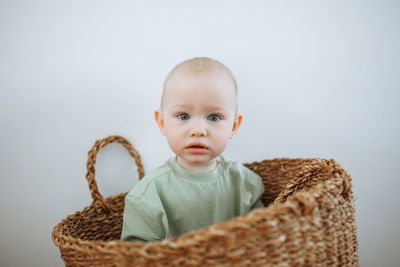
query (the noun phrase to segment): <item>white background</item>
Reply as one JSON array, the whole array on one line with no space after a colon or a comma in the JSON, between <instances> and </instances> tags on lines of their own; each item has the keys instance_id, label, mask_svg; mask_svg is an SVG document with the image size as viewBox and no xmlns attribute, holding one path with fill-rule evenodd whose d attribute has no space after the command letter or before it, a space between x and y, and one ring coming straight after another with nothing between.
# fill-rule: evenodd
<instances>
[{"instance_id":1,"label":"white background","mask_svg":"<svg viewBox=\"0 0 400 267\"><path fill-rule=\"evenodd\" d=\"M153 112L159 105L163 80L172 67L183 60L196 56L209 56L221 61L231 69L239 84L239 110L244 116L243 124L225 152L225 156L243 162L282 157L309 157L334 158L351 174L356 201L360 262L361 266L396 266L400 260L399 205L400 113L399 102L400 22L399 1L131 1L1 1L0 6L0 213L0 266L63 266L58 249L51 242L51 229L65 216L90 204L91 200L85 176L86 154L96 140L115 133L127 137L141 153L146 172L157 167L172 155L164 138L159 132L153 118ZM106 196L128 191L137 181L136 169L128 154L120 145L111 145L99 153L97 165L97 178L101 192Z\"/></svg>"}]
</instances>

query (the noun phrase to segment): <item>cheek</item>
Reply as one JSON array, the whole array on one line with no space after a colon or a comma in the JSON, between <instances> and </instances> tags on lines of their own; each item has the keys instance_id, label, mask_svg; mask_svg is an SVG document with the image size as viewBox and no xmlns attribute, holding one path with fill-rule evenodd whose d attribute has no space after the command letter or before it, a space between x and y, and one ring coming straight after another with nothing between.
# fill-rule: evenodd
<instances>
[{"instance_id":1,"label":"cheek","mask_svg":"<svg viewBox=\"0 0 400 267\"><path fill-rule=\"evenodd\" d=\"M231 123L227 123L223 125L222 125L215 131L215 135L216 141L217 141L222 145L226 145L228 142L231 136L233 124L233 122L231 126Z\"/></svg>"},{"instance_id":2,"label":"cheek","mask_svg":"<svg viewBox=\"0 0 400 267\"><path fill-rule=\"evenodd\" d=\"M172 150L174 151L178 150L181 146L182 144L183 136L182 129L178 127L172 123L166 123L165 126L166 135L168 143Z\"/></svg>"},{"instance_id":3,"label":"cheek","mask_svg":"<svg viewBox=\"0 0 400 267\"><path fill-rule=\"evenodd\" d=\"M228 143L230 139L230 135L225 134L220 136L219 135L219 139L218 142L221 147L225 147Z\"/></svg>"},{"instance_id":4,"label":"cheek","mask_svg":"<svg viewBox=\"0 0 400 267\"><path fill-rule=\"evenodd\" d=\"M180 148L181 142L179 141L182 139L178 137L180 136L174 135L167 135L167 140L169 145L174 152L175 152Z\"/></svg>"}]
</instances>

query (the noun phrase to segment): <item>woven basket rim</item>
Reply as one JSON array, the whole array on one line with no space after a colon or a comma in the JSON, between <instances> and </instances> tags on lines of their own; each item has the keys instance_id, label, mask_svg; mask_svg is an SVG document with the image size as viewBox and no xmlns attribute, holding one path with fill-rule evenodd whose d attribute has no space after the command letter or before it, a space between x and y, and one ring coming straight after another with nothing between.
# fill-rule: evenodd
<instances>
[{"instance_id":1,"label":"woven basket rim","mask_svg":"<svg viewBox=\"0 0 400 267\"><path fill-rule=\"evenodd\" d=\"M81 213L87 209L99 208L99 205L92 203L81 210L67 216L58 223L53 229L52 236L54 244L58 247L62 246L67 248L69 244L79 243L79 246L90 248L96 250L103 250L100 248L114 247L118 247L127 251L140 247L145 248L150 248L153 246L171 246L176 247L185 246L185 240L192 237L213 229L217 229L225 225L235 222L248 221L255 213L262 213L265 218L275 218L276 215L290 211L298 213L299 217L309 215L317 204L316 198L321 196L323 192L329 191L333 191L337 194L343 194L344 185L342 177L333 177L323 183L315 185L312 191L301 191L291 196L283 203L272 203L264 208L252 210L247 214L242 216L238 216L226 221L220 222L213 225L184 234L178 237L174 237L159 241L153 241L145 243L131 243L119 240L104 241L100 240L84 240L64 234L61 230L64 225L76 215ZM106 200L113 199L127 193L120 193L115 195L107 197ZM108 253L111 250L105 249Z\"/></svg>"},{"instance_id":2,"label":"woven basket rim","mask_svg":"<svg viewBox=\"0 0 400 267\"><path fill-rule=\"evenodd\" d=\"M242 164L260 175L264 186L263 201L266 207L252 210L246 214L168 239L138 243L122 242L119 236L122 224L125 193L120 193L104 198L100 192L95 177L95 167L97 154L105 146L111 143L118 143L125 147L136 163L139 180L145 175L140 156L132 144L122 136L114 135L96 141L88 155L86 176L93 203L65 217L52 230L52 240L60 250L61 256L67 266L129 266L133 264L147 266L152 265L175 266L185 264L192 266L215 264L235 263L239 266L252 263L265 264L273 259L273 264L281 262L312 265L319 263L357 266L358 258L354 202L354 197L351 187L351 177L334 159L280 157L272 159L265 159Z\"/></svg>"}]
</instances>

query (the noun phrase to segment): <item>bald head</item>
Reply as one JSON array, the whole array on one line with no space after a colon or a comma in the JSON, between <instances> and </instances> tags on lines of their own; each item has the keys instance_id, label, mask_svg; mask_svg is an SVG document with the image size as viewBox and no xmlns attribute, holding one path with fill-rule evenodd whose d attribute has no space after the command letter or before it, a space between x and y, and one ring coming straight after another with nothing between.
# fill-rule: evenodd
<instances>
[{"instance_id":1,"label":"bald head","mask_svg":"<svg viewBox=\"0 0 400 267\"><path fill-rule=\"evenodd\" d=\"M237 96L237 85L236 81L231 72L227 67L218 61L207 57L197 57L182 62L177 65L167 76L164 82L162 97L161 102L161 109L163 109L166 93L169 89L170 81L177 76L185 75L204 76L218 76L222 78L227 80L227 82L232 83L233 87L235 91L235 96ZM237 105L235 102L235 108Z\"/></svg>"}]
</instances>

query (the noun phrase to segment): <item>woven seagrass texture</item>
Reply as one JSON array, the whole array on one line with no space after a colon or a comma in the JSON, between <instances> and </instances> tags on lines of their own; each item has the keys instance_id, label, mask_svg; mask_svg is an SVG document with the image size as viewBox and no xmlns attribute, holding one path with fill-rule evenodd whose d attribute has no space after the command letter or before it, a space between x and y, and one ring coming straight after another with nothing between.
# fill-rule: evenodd
<instances>
[{"instance_id":1,"label":"woven seagrass texture","mask_svg":"<svg viewBox=\"0 0 400 267\"><path fill-rule=\"evenodd\" d=\"M63 260L67 266L358 266L358 246L356 234L354 199L351 189L351 179L347 172L334 160L316 159L294 159L282 158L244 164L249 168L258 173L262 178L265 190L262 199L267 208L253 210L248 214L173 238L158 242L139 243L133 244L120 241L125 193L109 197L104 199L98 191L95 179L94 165L97 152L108 143L118 142L125 146L134 158L138 168L139 178L143 177L144 173L139 155L129 142L118 136L111 136L97 142L89 153L87 178L93 201L91 205L66 217L53 229L52 238L55 245L59 247Z\"/></svg>"}]
</instances>

